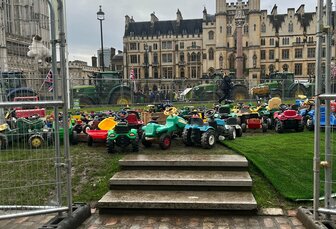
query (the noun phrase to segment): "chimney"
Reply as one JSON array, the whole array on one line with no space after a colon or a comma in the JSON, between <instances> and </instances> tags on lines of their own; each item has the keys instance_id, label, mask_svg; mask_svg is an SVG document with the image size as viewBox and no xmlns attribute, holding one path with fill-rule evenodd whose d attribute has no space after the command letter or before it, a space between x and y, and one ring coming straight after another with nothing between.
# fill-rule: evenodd
<instances>
[{"instance_id":1,"label":"chimney","mask_svg":"<svg viewBox=\"0 0 336 229\"><path fill-rule=\"evenodd\" d=\"M177 16L176 20L178 24L179 24L181 20L183 20L182 14L181 13L179 9L178 9L176 14Z\"/></svg>"},{"instance_id":2,"label":"chimney","mask_svg":"<svg viewBox=\"0 0 336 229\"><path fill-rule=\"evenodd\" d=\"M277 12L277 7L276 3L273 7L272 12L271 10L271 15L275 16L275 15L279 14Z\"/></svg>"},{"instance_id":3,"label":"chimney","mask_svg":"<svg viewBox=\"0 0 336 229\"><path fill-rule=\"evenodd\" d=\"M118 54L122 54L123 52L120 50L118 50Z\"/></svg>"},{"instance_id":4,"label":"chimney","mask_svg":"<svg viewBox=\"0 0 336 229\"><path fill-rule=\"evenodd\" d=\"M125 28L128 28L129 24L131 21L130 17L127 15L125 17Z\"/></svg>"},{"instance_id":5,"label":"chimney","mask_svg":"<svg viewBox=\"0 0 336 229\"><path fill-rule=\"evenodd\" d=\"M92 56L91 58L92 62L92 67L97 67L97 57L96 56Z\"/></svg>"},{"instance_id":6,"label":"chimney","mask_svg":"<svg viewBox=\"0 0 336 229\"><path fill-rule=\"evenodd\" d=\"M302 3L298 9L297 9L296 13L301 15L302 16L305 12L305 5L303 4Z\"/></svg>"}]
</instances>

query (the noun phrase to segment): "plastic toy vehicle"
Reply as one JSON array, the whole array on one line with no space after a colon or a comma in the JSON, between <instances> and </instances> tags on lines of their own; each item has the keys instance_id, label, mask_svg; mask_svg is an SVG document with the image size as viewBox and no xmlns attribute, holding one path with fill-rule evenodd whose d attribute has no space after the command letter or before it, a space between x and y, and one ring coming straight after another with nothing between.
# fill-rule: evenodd
<instances>
[{"instance_id":1,"label":"plastic toy vehicle","mask_svg":"<svg viewBox=\"0 0 336 229\"><path fill-rule=\"evenodd\" d=\"M127 112L128 114L126 119L128 124L131 129L137 129L138 133L138 134L141 138L142 134L142 127L144 124L145 123L141 120L139 112L138 112L134 110L127 110Z\"/></svg>"},{"instance_id":2,"label":"plastic toy vehicle","mask_svg":"<svg viewBox=\"0 0 336 229\"><path fill-rule=\"evenodd\" d=\"M316 120L315 115L315 110L312 110L308 112L308 114L306 124L306 128L311 131L315 130L314 129L315 124ZM321 116L320 119L320 125L323 129L326 125L326 120L325 111L325 107L320 107ZM331 112L330 115L330 125L332 128L336 127L336 116L334 112Z\"/></svg>"},{"instance_id":3,"label":"plastic toy vehicle","mask_svg":"<svg viewBox=\"0 0 336 229\"><path fill-rule=\"evenodd\" d=\"M33 107L29 108L15 107L14 109L16 118L28 118L34 116L44 117L46 116L46 112L45 108ZM27 96L23 97L14 97L14 101L17 102L21 101L24 102L35 101L39 101L38 97L36 96Z\"/></svg>"},{"instance_id":4,"label":"plastic toy vehicle","mask_svg":"<svg viewBox=\"0 0 336 229\"><path fill-rule=\"evenodd\" d=\"M117 124L117 123L113 117L109 117L100 122L98 125L99 130L88 130L86 131L88 136L87 137L87 142L88 146L92 146L94 142L106 142L108 133L108 131L114 129Z\"/></svg>"},{"instance_id":5,"label":"plastic toy vehicle","mask_svg":"<svg viewBox=\"0 0 336 229\"><path fill-rule=\"evenodd\" d=\"M164 113L167 116L165 126L154 122L150 122L145 126L142 129L144 133L142 134L141 143L146 147L150 147L154 142L158 142L161 149L165 150L169 148L171 144L171 140L174 135L179 135L182 133L183 129L187 123L182 117L177 116L177 109L174 107L167 107Z\"/></svg>"},{"instance_id":6,"label":"plastic toy vehicle","mask_svg":"<svg viewBox=\"0 0 336 229\"><path fill-rule=\"evenodd\" d=\"M107 153L111 153L115 152L115 148L116 146L124 148L131 144L132 147L132 151L134 152L138 152L139 150L139 140L138 136L137 129L133 129L129 126L127 121L128 113L127 111L123 110L116 114L117 119L119 120L118 124L114 127L114 129L108 131L107 140Z\"/></svg>"},{"instance_id":7,"label":"plastic toy vehicle","mask_svg":"<svg viewBox=\"0 0 336 229\"><path fill-rule=\"evenodd\" d=\"M221 119L225 120L225 124L230 126L234 128L236 131L236 135L237 137L241 137L243 133L241 126L238 124L239 120L237 114L233 112L232 111L232 107L233 107L231 102L228 103L224 105L218 105L215 107L215 111L217 111L217 114L215 114L216 117ZM209 110L208 112L210 112ZM209 115L208 113L207 115Z\"/></svg>"},{"instance_id":8,"label":"plastic toy vehicle","mask_svg":"<svg viewBox=\"0 0 336 229\"><path fill-rule=\"evenodd\" d=\"M201 117L194 111L188 123L184 128L182 136L183 141L186 146L199 145L206 149L212 148L215 144L217 140L223 140L226 138L231 139L235 139L236 135L236 132L234 128L225 124L225 121L221 119L215 117L215 110L208 110L205 114L208 119L208 123L204 123Z\"/></svg>"},{"instance_id":9,"label":"plastic toy vehicle","mask_svg":"<svg viewBox=\"0 0 336 229\"><path fill-rule=\"evenodd\" d=\"M285 104L281 104L280 107L281 112L276 112L274 113L275 127L276 132L281 133L285 132L284 131L284 130L293 129L298 132L302 132L304 129L303 121L302 120L302 116L295 110L288 110L288 108Z\"/></svg>"}]
</instances>

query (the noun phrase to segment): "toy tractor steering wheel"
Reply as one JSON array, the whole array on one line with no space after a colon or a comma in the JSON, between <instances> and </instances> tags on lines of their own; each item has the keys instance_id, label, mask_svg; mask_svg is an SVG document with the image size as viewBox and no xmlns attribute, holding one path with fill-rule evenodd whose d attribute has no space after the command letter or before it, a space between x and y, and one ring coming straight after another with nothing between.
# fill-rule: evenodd
<instances>
[{"instance_id":1,"label":"toy tractor steering wheel","mask_svg":"<svg viewBox=\"0 0 336 229\"><path fill-rule=\"evenodd\" d=\"M177 110L177 108L173 107L167 107L164 112L164 115L168 116L173 115L178 113Z\"/></svg>"},{"instance_id":2,"label":"toy tractor steering wheel","mask_svg":"<svg viewBox=\"0 0 336 229\"><path fill-rule=\"evenodd\" d=\"M116 117L121 120L126 120L127 116L128 118L128 112L126 110L122 110L116 113Z\"/></svg>"},{"instance_id":3,"label":"toy tractor steering wheel","mask_svg":"<svg viewBox=\"0 0 336 229\"><path fill-rule=\"evenodd\" d=\"M209 118L213 118L216 112L215 110L211 109L209 110L207 110L204 115L205 115L205 117Z\"/></svg>"},{"instance_id":4,"label":"toy tractor steering wheel","mask_svg":"<svg viewBox=\"0 0 336 229\"><path fill-rule=\"evenodd\" d=\"M288 109L286 108L288 108L286 104L280 104L279 107L281 111L284 111Z\"/></svg>"}]
</instances>

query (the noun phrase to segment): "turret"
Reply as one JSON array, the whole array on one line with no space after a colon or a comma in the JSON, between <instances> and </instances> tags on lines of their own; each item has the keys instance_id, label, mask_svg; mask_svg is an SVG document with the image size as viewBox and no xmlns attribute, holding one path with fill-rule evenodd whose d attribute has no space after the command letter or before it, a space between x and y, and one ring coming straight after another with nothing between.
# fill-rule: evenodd
<instances>
[{"instance_id":1,"label":"turret","mask_svg":"<svg viewBox=\"0 0 336 229\"><path fill-rule=\"evenodd\" d=\"M181 20L183 20L182 14L181 13L179 9L178 8L176 15L177 15L176 20L178 24L179 24Z\"/></svg>"},{"instance_id":2,"label":"turret","mask_svg":"<svg viewBox=\"0 0 336 229\"><path fill-rule=\"evenodd\" d=\"M271 10L271 15L276 16L278 14L277 11L277 6L276 3L273 7L272 12Z\"/></svg>"},{"instance_id":3,"label":"turret","mask_svg":"<svg viewBox=\"0 0 336 229\"><path fill-rule=\"evenodd\" d=\"M260 0L249 0L248 4L249 6L249 11L252 12L259 12L260 10Z\"/></svg>"},{"instance_id":4,"label":"turret","mask_svg":"<svg viewBox=\"0 0 336 229\"><path fill-rule=\"evenodd\" d=\"M216 14L226 14L227 10L227 5L226 0L216 0Z\"/></svg>"}]
</instances>

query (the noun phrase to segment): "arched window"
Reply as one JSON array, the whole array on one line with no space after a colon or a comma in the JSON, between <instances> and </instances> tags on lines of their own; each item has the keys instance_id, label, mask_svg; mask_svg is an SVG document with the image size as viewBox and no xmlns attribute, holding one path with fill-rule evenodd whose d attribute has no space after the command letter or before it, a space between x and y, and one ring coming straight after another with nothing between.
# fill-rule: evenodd
<instances>
[{"instance_id":1,"label":"arched window","mask_svg":"<svg viewBox=\"0 0 336 229\"><path fill-rule=\"evenodd\" d=\"M220 55L219 60L220 67L222 70L223 66L223 57L224 56Z\"/></svg>"},{"instance_id":2,"label":"arched window","mask_svg":"<svg viewBox=\"0 0 336 229\"><path fill-rule=\"evenodd\" d=\"M201 53L199 51L197 54L197 61L200 62L201 60Z\"/></svg>"},{"instance_id":3,"label":"arched window","mask_svg":"<svg viewBox=\"0 0 336 229\"><path fill-rule=\"evenodd\" d=\"M193 62L197 60L196 52L195 54L194 51L191 55L191 61Z\"/></svg>"},{"instance_id":4,"label":"arched window","mask_svg":"<svg viewBox=\"0 0 336 229\"><path fill-rule=\"evenodd\" d=\"M262 23L261 27L261 31L262 33L266 33L266 27L265 23Z\"/></svg>"},{"instance_id":5,"label":"arched window","mask_svg":"<svg viewBox=\"0 0 336 229\"><path fill-rule=\"evenodd\" d=\"M248 25L244 25L244 34L248 34L249 30L249 29Z\"/></svg>"},{"instance_id":6,"label":"arched window","mask_svg":"<svg viewBox=\"0 0 336 229\"><path fill-rule=\"evenodd\" d=\"M208 56L209 54L209 60L214 60L214 52L213 48L210 48L208 54L209 52Z\"/></svg>"},{"instance_id":7,"label":"arched window","mask_svg":"<svg viewBox=\"0 0 336 229\"><path fill-rule=\"evenodd\" d=\"M288 25L288 32L292 33L294 30L293 24L291 21Z\"/></svg>"},{"instance_id":8,"label":"arched window","mask_svg":"<svg viewBox=\"0 0 336 229\"><path fill-rule=\"evenodd\" d=\"M213 31L209 31L208 36L209 40L213 40L214 38L214 32Z\"/></svg>"},{"instance_id":9,"label":"arched window","mask_svg":"<svg viewBox=\"0 0 336 229\"><path fill-rule=\"evenodd\" d=\"M301 37L296 37L296 43L301 43Z\"/></svg>"},{"instance_id":10,"label":"arched window","mask_svg":"<svg viewBox=\"0 0 336 229\"><path fill-rule=\"evenodd\" d=\"M269 73L273 73L275 69L275 67L272 63L270 66L269 64Z\"/></svg>"}]
</instances>

